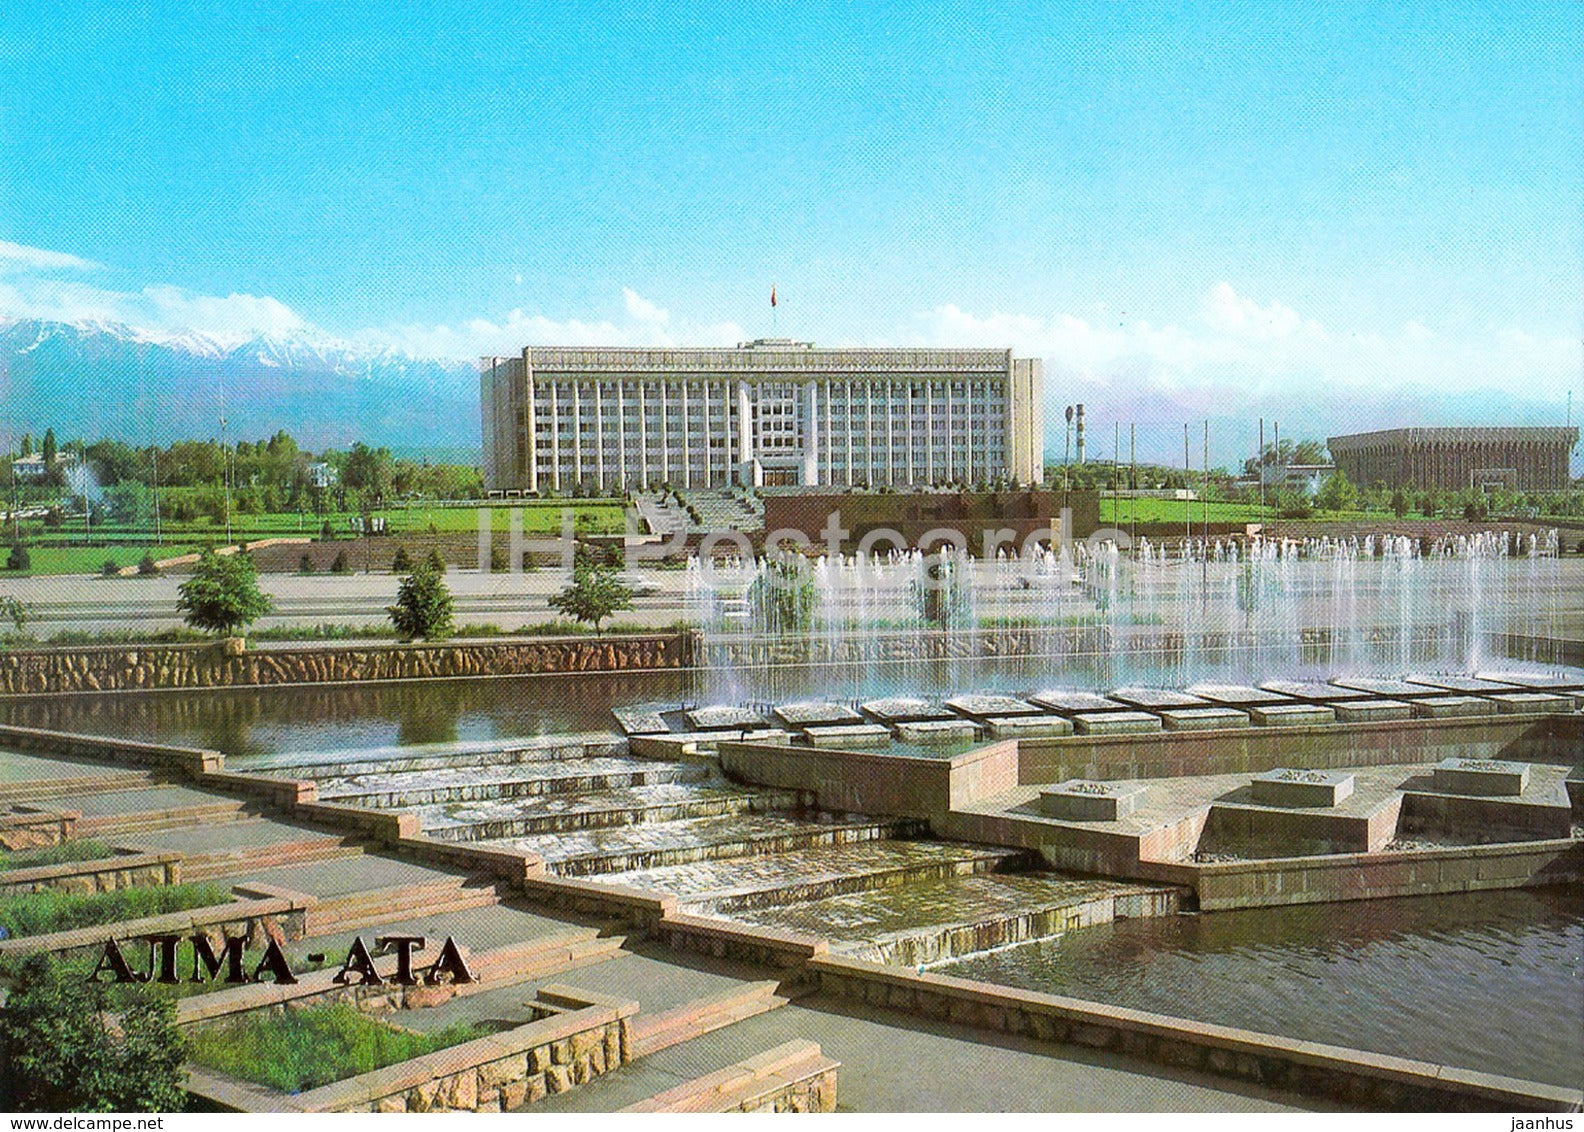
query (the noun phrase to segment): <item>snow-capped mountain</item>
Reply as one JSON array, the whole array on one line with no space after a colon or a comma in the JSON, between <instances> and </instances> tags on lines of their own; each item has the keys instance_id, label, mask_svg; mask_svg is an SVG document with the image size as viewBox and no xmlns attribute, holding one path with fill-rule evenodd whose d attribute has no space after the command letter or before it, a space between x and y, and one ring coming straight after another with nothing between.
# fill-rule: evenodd
<instances>
[{"instance_id":1,"label":"snow-capped mountain","mask_svg":"<svg viewBox=\"0 0 1584 1132\"><path fill-rule=\"evenodd\" d=\"M0 320L0 430L41 432L51 426L59 436L114 436L133 442L217 436L223 411L229 438L258 439L283 428L308 447L343 446L355 440L410 449L477 449L479 442L478 380L475 365L453 360L423 359L311 335L226 340L203 334L158 335L121 324Z\"/></svg>"}]
</instances>

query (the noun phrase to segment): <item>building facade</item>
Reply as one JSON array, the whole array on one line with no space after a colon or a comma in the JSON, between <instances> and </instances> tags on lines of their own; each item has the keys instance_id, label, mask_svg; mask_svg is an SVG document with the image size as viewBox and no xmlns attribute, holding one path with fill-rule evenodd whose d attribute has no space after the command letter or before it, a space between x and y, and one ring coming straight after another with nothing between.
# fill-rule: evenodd
<instances>
[{"instance_id":1,"label":"building facade","mask_svg":"<svg viewBox=\"0 0 1584 1132\"><path fill-rule=\"evenodd\" d=\"M730 484L871 486L990 482L1011 479L1025 486L1043 481L1042 367L1039 360L1014 358L1008 349L825 349L783 339L761 339L732 348L525 348L520 356L484 358L481 377L485 484L492 491L528 492L650 487L701 488Z\"/></svg>"},{"instance_id":2,"label":"building facade","mask_svg":"<svg viewBox=\"0 0 1584 1132\"><path fill-rule=\"evenodd\" d=\"M1580 436L1577 427L1400 428L1396 429L1328 438L1328 447L1334 463L1354 483L1363 486L1411 487L1462 490L1469 488L1501 488L1528 491L1563 490L1569 485L1569 457Z\"/></svg>"}]
</instances>

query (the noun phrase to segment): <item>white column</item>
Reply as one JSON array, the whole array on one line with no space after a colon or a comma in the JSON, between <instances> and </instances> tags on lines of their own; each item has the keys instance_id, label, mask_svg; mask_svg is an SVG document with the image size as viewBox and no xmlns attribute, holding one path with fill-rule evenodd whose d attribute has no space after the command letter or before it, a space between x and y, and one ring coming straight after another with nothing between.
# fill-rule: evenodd
<instances>
[{"instance_id":1,"label":"white column","mask_svg":"<svg viewBox=\"0 0 1584 1132\"><path fill-rule=\"evenodd\" d=\"M627 454L627 432L626 425L628 421L626 409L625 389L627 381L624 376L616 385L617 398L618 436L618 457L619 475L624 489L628 490L632 489L628 471Z\"/></svg>"},{"instance_id":2,"label":"white column","mask_svg":"<svg viewBox=\"0 0 1584 1132\"><path fill-rule=\"evenodd\" d=\"M639 432L641 473L644 491L648 491L651 481L651 471L649 459L650 449L648 435L647 394L647 381L640 379L638 383L638 407L640 428Z\"/></svg>"},{"instance_id":3,"label":"white column","mask_svg":"<svg viewBox=\"0 0 1584 1132\"><path fill-rule=\"evenodd\" d=\"M803 481L805 485L817 485L819 481L819 466L818 462L820 438L818 385L816 381L811 380L803 386L804 409L803 414L805 422L803 461Z\"/></svg>"},{"instance_id":4,"label":"white column","mask_svg":"<svg viewBox=\"0 0 1584 1132\"><path fill-rule=\"evenodd\" d=\"M690 430L687 383L684 377L679 384L679 400L681 431L682 487L691 489L691 463Z\"/></svg>"},{"instance_id":5,"label":"white column","mask_svg":"<svg viewBox=\"0 0 1584 1132\"><path fill-rule=\"evenodd\" d=\"M661 450L662 480L667 483L671 482L670 452L670 422L668 410L667 383L663 378L657 384L657 390L660 400Z\"/></svg>"},{"instance_id":6,"label":"white column","mask_svg":"<svg viewBox=\"0 0 1584 1132\"><path fill-rule=\"evenodd\" d=\"M584 456L582 440L582 415L581 382L575 381L571 384L573 419L572 423L574 459L574 488L580 487L584 479Z\"/></svg>"},{"instance_id":7,"label":"white column","mask_svg":"<svg viewBox=\"0 0 1584 1132\"><path fill-rule=\"evenodd\" d=\"M562 490L561 457L561 421L559 409L559 383L550 383L551 438L552 460L552 487L558 491Z\"/></svg>"},{"instance_id":8,"label":"white column","mask_svg":"<svg viewBox=\"0 0 1584 1132\"><path fill-rule=\"evenodd\" d=\"M594 386L595 408L594 406L597 479L600 492L604 492L606 484L605 456L606 438L603 421L603 381L596 381Z\"/></svg>"}]
</instances>

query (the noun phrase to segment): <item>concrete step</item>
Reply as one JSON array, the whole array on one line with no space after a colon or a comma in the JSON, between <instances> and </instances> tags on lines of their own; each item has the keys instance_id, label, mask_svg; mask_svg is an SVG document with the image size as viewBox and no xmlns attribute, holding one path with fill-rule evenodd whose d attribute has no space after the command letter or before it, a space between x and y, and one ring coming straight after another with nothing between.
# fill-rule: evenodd
<instances>
[{"instance_id":1,"label":"concrete step","mask_svg":"<svg viewBox=\"0 0 1584 1132\"><path fill-rule=\"evenodd\" d=\"M1176 914L1181 897L1178 889L1053 874L979 874L920 881L888 888L830 896L823 899L735 911L736 918L768 927L828 937L837 951L858 958L910 967L939 963L990 950L1062 935L1068 931L1121 919Z\"/></svg>"},{"instance_id":2,"label":"concrete step","mask_svg":"<svg viewBox=\"0 0 1584 1132\"><path fill-rule=\"evenodd\" d=\"M499 895L493 885L467 884L467 878L457 877L425 883L401 885L324 898L309 913L310 930L316 934L350 930L419 915L435 915L499 903Z\"/></svg>"},{"instance_id":3,"label":"concrete step","mask_svg":"<svg viewBox=\"0 0 1584 1132\"><path fill-rule=\"evenodd\" d=\"M666 783L580 795L552 794L530 799L451 804L418 810L426 834L440 841L469 841L610 828L653 823L803 808L808 798L794 791L745 789L698 783Z\"/></svg>"},{"instance_id":4,"label":"concrete step","mask_svg":"<svg viewBox=\"0 0 1584 1132\"><path fill-rule=\"evenodd\" d=\"M621 737L604 731L578 734L506 738L501 740L426 744L320 752L303 752L249 759L236 765L241 769L273 776L321 780L373 773L425 772L459 767L500 767L548 762L580 760L595 757L619 757L625 748Z\"/></svg>"},{"instance_id":5,"label":"concrete step","mask_svg":"<svg viewBox=\"0 0 1584 1132\"><path fill-rule=\"evenodd\" d=\"M797 851L891 838L899 832L899 823L885 819L815 820L782 815L749 813L728 817L662 822L569 834L548 834L512 839L504 843L539 854L552 872L565 876L590 876L725 859L746 858L756 860Z\"/></svg>"},{"instance_id":6,"label":"concrete step","mask_svg":"<svg viewBox=\"0 0 1584 1132\"><path fill-rule=\"evenodd\" d=\"M928 841L878 839L745 857L626 871L607 877L613 883L675 894L688 912L726 916L752 909L767 908L851 893L863 893L947 877L1021 869L1032 862L1023 851Z\"/></svg>"},{"instance_id":7,"label":"concrete step","mask_svg":"<svg viewBox=\"0 0 1584 1132\"><path fill-rule=\"evenodd\" d=\"M109 838L149 831L219 825L224 823L249 820L252 816L245 801L235 800L203 804L98 815L84 814L77 824L77 835L82 837Z\"/></svg>"},{"instance_id":8,"label":"concrete step","mask_svg":"<svg viewBox=\"0 0 1584 1132\"><path fill-rule=\"evenodd\" d=\"M584 794L650 785L707 781L713 772L707 764L660 763L628 758L592 758L563 763L526 764L507 770L496 768L452 768L443 770L364 775L328 780L320 786L320 800L382 808L403 808L563 794Z\"/></svg>"},{"instance_id":9,"label":"concrete step","mask_svg":"<svg viewBox=\"0 0 1584 1132\"><path fill-rule=\"evenodd\" d=\"M183 854L182 871L183 881L202 881L304 863L356 857L363 853L355 838L321 833L299 826L257 818L227 822L212 826L185 827L147 832L139 837L138 846L147 850L172 849Z\"/></svg>"},{"instance_id":10,"label":"concrete step","mask_svg":"<svg viewBox=\"0 0 1584 1132\"><path fill-rule=\"evenodd\" d=\"M631 1058L643 1057L784 1005L790 1000L777 993L779 985L774 979L741 984L654 1014L639 1014L632 1020L629 1038Z\"/></svg>"}]
</instances>

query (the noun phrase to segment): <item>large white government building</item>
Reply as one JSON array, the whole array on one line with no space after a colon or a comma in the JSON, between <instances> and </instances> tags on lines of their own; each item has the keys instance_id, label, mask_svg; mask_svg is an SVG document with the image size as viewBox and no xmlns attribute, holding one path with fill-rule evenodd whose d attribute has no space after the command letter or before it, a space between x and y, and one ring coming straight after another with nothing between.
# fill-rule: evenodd
<instances>
[{"instance_id":1,"label":"large white government building","mask_svg":"<svg viewBox=\"0 0 1584 1132\"><path fill-rule=\"evenodd\" d=\"M727 485L926 485L1014 480L1025 486L1043 481L1042 362L1014 357L1009 349L824 348L784 339L760 339L731 348L528 347L518 356L482 359L484 478L490 490L517 492L630 489L668 484L681 489Z\"/></svg>"}]
</instances>

